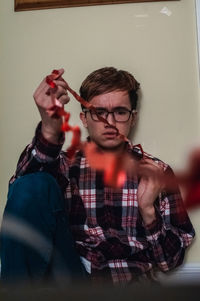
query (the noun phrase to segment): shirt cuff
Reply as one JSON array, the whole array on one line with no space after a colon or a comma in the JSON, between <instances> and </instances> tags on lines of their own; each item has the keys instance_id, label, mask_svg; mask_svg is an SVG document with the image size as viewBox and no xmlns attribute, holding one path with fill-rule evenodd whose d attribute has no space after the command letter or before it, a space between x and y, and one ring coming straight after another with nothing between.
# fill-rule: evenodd
<instances>
[{"instance_id":1,"label":"shirt cuff","mask_svg":"<svg viewBox=\"0 0 200 301\"><path fill-rule=\"evenodd\" d=\"M54 159L57 158L61 150L65 140L65 136L63 132L61 132L58 142L58 144L54 144L45 139L41 131L42 122L40 122L37 127L36 130L34 139L35 149L38 154L41 154Z\"/></svg>"}]
</instances>

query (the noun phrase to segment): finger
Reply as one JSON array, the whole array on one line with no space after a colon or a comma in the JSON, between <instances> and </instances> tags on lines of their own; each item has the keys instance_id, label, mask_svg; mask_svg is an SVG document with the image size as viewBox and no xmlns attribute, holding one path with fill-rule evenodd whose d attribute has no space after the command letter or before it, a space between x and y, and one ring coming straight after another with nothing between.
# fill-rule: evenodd
<instances>
[{"instance_id":1,"label":"finger","mask_svg":"<svg viewBox=\"0 0 200 301\"><path fill-rule=\"evenodd\" d=\"M51 74L51 75L46 76L43 81L45 81L45 82L48 86L52 88L51 92L54 93L55 93L55 90L56 92L58 86L60 85L64 87L66 90L66 85L62 77L63 72L64 74L64 69L61 69L57 70L53 70Z\"/></svg>"},{"instance_id":2,"label":"finger","mask_svg":"<svg viewBox=\"0 0 200 301\"><path fill-rule=\"evenodd\" d=\"M141 160L141 162L146 163L157 165L163 164L161 163L163 162L156 160L154 160L150 158L143 158L143 160Z\"/></svg>"},{"instance_id":3,"label":"finger","mask_svg":"<svg viewBox=\"0 0 200 301\"><path fill-rule=\"evenodd\" d=\"M46 84L45 84L41 86L39 92L37 89L35 92L33 96L35 101L37 105L44 107L47 105L53 104L52 103L52 94L50 90L48 85Z\"/></svg>"},{"instance_id":4,"label":"finger","mask_svg":"<svg viewBox=\"0 0 200 301\"><path fill-rule=\"evenodd\" d=\"M52 81L58 86L60 86L64 88L66 90L68 86L66 82L67 81L62 80L62 78L60 78L57 80Z\"/></svg>"},{"instance_id":5,"label":"finger","mask_svg":"<svg viewBox=\"0 0 200 301\"><path fill-rule=\"evenodd\" d=\"M57 97L55 98L59 98L61 95L62 94L66 94L67 92L67 84L64 82L60 80L53 80L54 84L55 82L55 87L51 88L50 86L47 92L47 95L51 95L49 94L52 93Z\"/></svg>"},{"instance_id":6,"label":"finger","mask_svg":"<svg viewBox=\"0 0 200 301\"><path fill-rule=\"evenodd\" d=\"M63 95L58 99L61 104L63 105L67 104L70 100L70 98L68 94L64 94L66 95Z\"/></svg>"},{"instance_id":7,"label":"finger","mask_svg":"<svg viewBox=\"0 0 200 301\"><path fill-rule=\"evenodd\" d=\"M62 67L61 69L55 70L54 70L51 72L54 74L55 78L55 80L60 78L61 83L62 81L63 83L64 79L62 79L62 76L64 72L64 70ZM36 90L38 94L39 93L40 93L41 90L43 90L43 87L49 86L46 82L46 77L45 77L40 84ZM58 74L53 73L53 71L54 71L58 72L56 73Z\"/></svg>"},{"instance_id":8,"label":"finger","mask_svg":"<svg viewBox=\"0 0 200 301\"><path fill-rule=\"evenodd\" d=\"M159 171L163 171L164 169L160 166L156 164L142 163L143 164L139 164L139 168L142 169L152 170Z\"/></svg>"},{"instance_id":9,"label":"finger","mask_svg":"<svg viewBox=\"0 0 200 301\"><path fill-rule=\"evenodd\" d=\"M159 170L164 170L164 165L163 163L159 161L155 161L151 159L143 159L145 160L141 160L140 163L141 166L146 166L150 168L153 167L151 168L161 169Z\"/></svg>"},{"instance_id":10,"label":"finger","mask_svg":"<svg viewBox=\"0 0 200 301\"><path fill-rule=\"evenodd\" d=\"M158 177L157 178L161 176L164 172L165 171L157 166L155 166L151 164L142 164L144 165L140 165L138 169L138 174L141 176L145 176L154 178Z\"/></svg>"},{"instance_id":11,"label":"finger","mask_svg":"<svg viewBox=\"0 0 200 301\"><path fill-rule=\"evenodd\" d=\"M64 94L66 93L67 85L66 86L65 82L59 81L52 81L55 83L55 87L53 88L49 87L47 91L46 92L47 95L53 94L57 97L55 98L58 98L62 95L60 94Z\"/></svg>"},{"instance_id":12,"label":"finger","mask_svg":"<svg viewBox=\"0 0 200 301\"><path fill-rule=\"evenodd\" d=\"M54 79L58 79L60 77L64 74L64 69L62 68L58 69L56 69L52 70L51 76L52 74L54 77Z\"/></svg>"},{"instance_id":13,"label":"finger","mask_svg":"<svg viewBox=\"0 0 200 301\"><path fill-rule=\"evenodd\" d=\"M34 97L35 95L36 97L42 93L44 93L48 90L49 86L46 82L46 81L44 78L43 80L37 88L34 93Z\"/></svg>"},{"instance_id":14,"label":"finger","mask_svg":"<svg viewBox=\"0 0 200 301\"><path fill-rule=\"evenodd\" d=\"M63 95L68 95L67 91L65 90L67 89L62 88L64 87L58 86L57 89L54 94L56 98L59 98Z\"/></svg>"}]
</instances>

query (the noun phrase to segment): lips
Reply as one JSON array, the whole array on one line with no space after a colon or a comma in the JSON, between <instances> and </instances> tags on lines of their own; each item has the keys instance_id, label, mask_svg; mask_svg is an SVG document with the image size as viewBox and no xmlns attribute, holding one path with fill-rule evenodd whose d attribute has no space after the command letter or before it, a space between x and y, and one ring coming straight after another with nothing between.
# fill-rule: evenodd
<instances>
[{"instance_id":1,"label":"lips","mask_svg":"<svg viewBox=\"0 0 200 301\"><path fill-rule=\"evenodd\" d=\"M110 138L115 138L117 135L118 134L114 131L109 131L102 134L104 135L102 136Z\"/></svg>"}]
</instances>

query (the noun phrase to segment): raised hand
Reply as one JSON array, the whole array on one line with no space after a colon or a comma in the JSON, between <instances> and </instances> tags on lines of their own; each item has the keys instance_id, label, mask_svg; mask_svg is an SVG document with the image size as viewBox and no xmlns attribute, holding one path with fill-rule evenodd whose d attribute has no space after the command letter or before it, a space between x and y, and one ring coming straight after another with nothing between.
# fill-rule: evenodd
<instances>
[{"instance_id":1,"label":"raised hand","mask_svg":"<svg viewBox=\"0 0 200 301\"><path fill-rule=\"evenodd\" d=\"M42 133L45 138L49 141L53 143L57 143L60 135L62 122L62 117L56 118L51 118L48 113L48 111L54 104L55 100L59 102L62 107L69 102L70 99L67 92L67 84L62 77L63 73L64 73L64 69L59 69L56 76L54 78L53 83L55 83L55 88L52 84L52 88L47 82L45 77L34 93L33 97L40 113L42 121Z\"/></svg>"}]
</instances>

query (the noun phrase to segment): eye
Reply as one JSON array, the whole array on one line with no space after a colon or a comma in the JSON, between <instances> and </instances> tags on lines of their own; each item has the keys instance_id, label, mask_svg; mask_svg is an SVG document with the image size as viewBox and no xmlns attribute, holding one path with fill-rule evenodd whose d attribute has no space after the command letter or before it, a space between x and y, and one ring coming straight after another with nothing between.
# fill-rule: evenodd
<instances>
[{"instance_id":1,"label":"eye","mask_svg":"<svg viewBox=\"0 0 200 301\"><path fill-rule=\"evenodd\" d=\"M96 112L99 116L104 116L106 114L106 110L101 109L97 109Z\"/></svg>"},{"instance_id":2,"label":"eye","mask_svg":"<svg viewBox=\"0 0 200 301\"><path fill-rule=\"evenodd\" d=\"M125 115L129 112L128 111L123 109L119 109L114 112L118 115Z\"/></svg>"}]
</instances>

